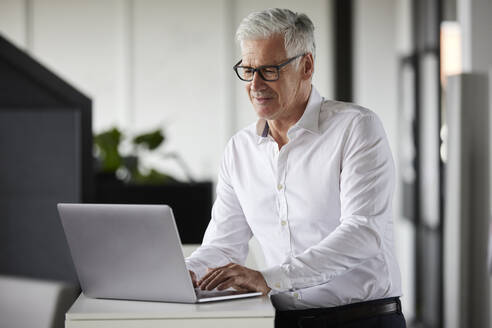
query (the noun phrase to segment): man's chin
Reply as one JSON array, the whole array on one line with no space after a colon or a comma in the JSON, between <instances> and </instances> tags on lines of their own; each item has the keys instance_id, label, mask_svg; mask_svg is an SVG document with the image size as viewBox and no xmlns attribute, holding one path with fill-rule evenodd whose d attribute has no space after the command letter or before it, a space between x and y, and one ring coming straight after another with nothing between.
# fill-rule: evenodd
<instances>
[{"instance_id":1,"label":"man's chin","mask_svg":"<svg viewBox=\"0 0 492 328\"><path fill-rule=\"evenodd\" d=\"M274 113L263 112L265 111L260 111L256 110L257 117L260 119L271 120L273 119L273 115L272 114Z\"/></svg>"},{"instance_id":2,"label":"man's chin","mask_svg":"<svg viewBox=\"0 0 492 328\"><path fill-rule=\"evenodd\" d=\"M271 108L271 106L262 106L254 105L254 108L258 118L269 120L273 117L275 113L275 109Z\"/></svg>"}]
</instances>

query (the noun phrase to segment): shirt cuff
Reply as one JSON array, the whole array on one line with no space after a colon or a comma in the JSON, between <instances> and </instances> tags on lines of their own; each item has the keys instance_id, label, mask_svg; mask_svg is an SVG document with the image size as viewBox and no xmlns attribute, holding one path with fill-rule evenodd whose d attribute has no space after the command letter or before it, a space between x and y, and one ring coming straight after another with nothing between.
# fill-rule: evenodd
<instances>
[{"instance_id":1,"label":"shirt cuff","mask_svg":"<svg viewBox=\"0 0 492 328\"><path fill-rule=\"evenodd\" d=\"M185 260L185 264L188 270L194 272L196 277L197 281L201 279L206 273L207 272L206 268L202 267L204 266L196 263L193 263L193 261L186 259Z\"/></svg>"},{"instance_id":2,"label":"shirt cuff","mask_svg":"<svg viewBox=\"0 0 492 328\"><path fill-rule=\"evenodd\" d=\"M274 266L264 270L260 270L267 284L273 291L278 292L282 292L287 291L292 289L292 284L289 278L285 273L280 266Z\"/></svg>"}]
</instances>

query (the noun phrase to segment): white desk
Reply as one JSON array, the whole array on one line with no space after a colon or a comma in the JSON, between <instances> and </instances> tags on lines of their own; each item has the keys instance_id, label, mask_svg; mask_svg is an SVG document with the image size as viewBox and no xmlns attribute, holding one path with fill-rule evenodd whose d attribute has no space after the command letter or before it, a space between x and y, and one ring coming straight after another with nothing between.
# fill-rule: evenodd
<instances>
[{"instance_id":1,"label":"white desk","mask_svg":"<svg viewBox=\"0 0 492 328\"><path fill-rule=\"evenodd\" d=\"M87 298L82 293L66 314L65 328L125 328L186 327L200 327L257 328L266 327L270 328L274 326L275 311L268 297L259 297L201 304L187 304L152 302L107 300Z\"/></svg>"}]
</instances>

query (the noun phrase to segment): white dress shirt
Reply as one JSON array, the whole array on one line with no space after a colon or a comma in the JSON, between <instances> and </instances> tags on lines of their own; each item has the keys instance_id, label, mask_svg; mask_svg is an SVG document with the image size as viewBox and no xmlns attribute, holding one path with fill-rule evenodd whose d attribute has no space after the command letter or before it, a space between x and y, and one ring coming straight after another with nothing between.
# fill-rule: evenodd
<instances>
[{"instance_id":1,"label":"white dress shirt","mask_svg":"<svg viewBox=\"0 0 492 328\"><path fill-rule=\"evenodd\" d=\"M401 295L400 274L393 247L392 197L394 186L394 163L384 130L376 114L355 104L324 100L313 86L308 104L300 120L289 129L287 134L289 141L279 151L277 143L268 133L268 125L263 118L234 135L226 147L218 178L217 197L212 210L212 218L206 231L202 246L186 259L187 267L201 277L208 267L216 267L232 262L243 264L248 254L248 242L254 234L264 252L267 268L261 271L270 289L273 303L277 309L283 310L338 306L351 303Z\"/></svg>"}]
</instances>

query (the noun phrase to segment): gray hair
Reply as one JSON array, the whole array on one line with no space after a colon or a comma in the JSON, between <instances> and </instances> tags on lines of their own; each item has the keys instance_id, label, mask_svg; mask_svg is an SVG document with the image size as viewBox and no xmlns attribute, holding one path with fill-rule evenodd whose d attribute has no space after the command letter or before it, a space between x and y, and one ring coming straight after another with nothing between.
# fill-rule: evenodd
<instances>
[{"instance_id":1,"label":"gray hair","mask_svg":"<svg viewBox=\"0 0 492 328\"><path fill-rule=\"evenodd\" d=\"M272 8L259 12L253 12L243 19L236 32L236 39L240 44L246 40L251 40L266 39L276 35L283 35L285 48L288 56L291 57L305 53L311 53L315 57L314 25L307 15L300 13L295 13L287 9ZM296 65L300 62L296 59Z\"/></svg>"}]
</instances>

